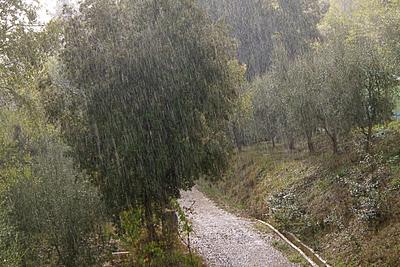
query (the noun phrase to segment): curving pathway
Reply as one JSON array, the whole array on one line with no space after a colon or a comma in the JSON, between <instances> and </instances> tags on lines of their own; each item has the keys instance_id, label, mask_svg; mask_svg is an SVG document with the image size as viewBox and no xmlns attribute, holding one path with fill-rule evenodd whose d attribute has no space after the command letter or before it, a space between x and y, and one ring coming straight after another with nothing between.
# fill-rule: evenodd
<instances>
[{"instance_id":1,"label":"curving pathway","mask_svg":"<svg viewBox=\"0 0 400 267\"><path fill-rule=\"evenodd\" d=\"M255 223L247 219L241 218L227 212L219 208L202 193L195 188L191 191L183 192L180 201L180 205L185 208L192 208L188 215L192 222L194 231L191 237L191 246L205 259L208 266L239 267L275 267L298 266L289 262L285 256L274 248L271 244L275 238L272 234L268 235L259 233L254 227Z\"/></svg>"}]
</instances>

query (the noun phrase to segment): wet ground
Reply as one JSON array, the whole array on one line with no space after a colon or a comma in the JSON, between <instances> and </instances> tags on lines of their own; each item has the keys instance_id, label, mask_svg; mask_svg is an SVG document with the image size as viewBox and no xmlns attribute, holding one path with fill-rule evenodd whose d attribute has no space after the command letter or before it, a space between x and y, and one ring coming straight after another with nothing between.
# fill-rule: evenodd
<instances>
[{"instance_id":1,"label":"wet ground","mask_svg":"<svg viewBox=\"0 0 400 267\"><path fill-rule=\"evenodd\" d=\"M264 266L268 267L289 266L297 266L289 262L287 258L280 252L273 247L272 242L277 238L272 234L262 234L254 228L255 222L242 218L238 217L219 208L201 192L194 188L192 191L184 192L180 201L181 205L192 210L188 215L193 224L194 231L191 237L191 246L205 259L208 266L240 267L243 266L247 267Z\"/></svg>"}]
</instances>

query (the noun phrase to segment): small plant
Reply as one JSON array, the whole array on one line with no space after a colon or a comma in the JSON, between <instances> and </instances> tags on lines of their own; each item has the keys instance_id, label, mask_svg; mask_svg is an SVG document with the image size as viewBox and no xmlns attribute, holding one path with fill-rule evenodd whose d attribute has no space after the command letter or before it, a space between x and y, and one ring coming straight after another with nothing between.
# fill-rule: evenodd
<instances>
[{"instance_id":1,"label":"small plant","mask_svg":"<svg viewBox=\"0 0 400 267\"><path fill-rule=\"evenodd\" d=\"M190 235L193 231L192 223L190 221L186 215L186 213L191 213L192 211L192 207L187 208L183 209L182 208L176 200L172 200L172 205L176 211L178 216L179 221L179 225L181 237L180 236L181 239L186 245L188 249L190 255L192 258L192 252L190 239Z\"/></svg>"},{"instance_id":2,"label":"small plant","mask_svg":"<svg viewBox=\"0 0 400 267\"><path fill-rule=\"evenodd\" d=\"M158 234L158 240L149 241L147 237L146 228L143 219L144 215L143 209L139 208L135 209L131 208L125 211L120 214L120 225L121 229L120 239L125 247L131 252L130 263L136 266L166 266L176 267L174 266L184 267L201 266L201 259L193 255L190 243L190 235L193 231L191 223L187 217L185 212L190 212L181 208L176 200L171 200L171 211L176 213L178 217L179 228L179 232L182 243L177 241L178 235L173 231L164 231L163 227L173 227L173 226L161 224L157 226ZM187 250L183 249L182 242L187 245Z\"/></svg>"},{"instance_id":3,"label":"small plant","mask_svg":"<svg viewBox=\"0 0 400 267\"><path fill-rule=\"evenodd\" d=\"M400 163L400 154L393 156L388 159L388 163L391 164L393 164Z\"/></svg>"},{"instance_id":4,"label":"small plant","mask_svg":"<svg viewBox=\"0 0 400 267\"><path fill-rule=\"evenodd\" d=\"M121 241L127 246L131 248L137 249L142 236L144 231L143 226L142 217L143 219L143 213L141 209L135 209L131 208L127 210L122 212L121 211L120 220L122 233L121 236Z\"/></svg>"},{"instance_id":5,"label":"small plant","mask_svg":"<svg viewBox=\"0 0 400 267\"><path fill-rule=\"evenodd\" d=\"M324 226L325 225L329 227L338 229L342 230L346 227L345 226L343 222L343 218L337 214L336 210L332 210L332 212L327 216L323 219Z\"/></svg>"},{"instance_id":6,"label":"small plant","mask_svg":"<svg viewBox=\"0 0 400 267\"><path fill-rule=\"evenodd\" d=\"M147 243L141 248L140 255L138 255L138 264L141 266L165 266L165 261L167 257L166 253L163 246L159 243L154 241Z\"/></svg>"},{"instance_id":7,"label":"small plant","mask_svg":"<svg viewBox=\"0 0 400 267\"><path fill-rule=\"evenodd\" d=\"M354 210L360 219L368 223L372 223L373 224L377 221L378 221L381 216L380 209L380 204L379 197L376 191L371 191L368 195L364 197L360 197L358 205Z\"/></svg>"},{"instance_id":8,"label":"small plant","mask_svg":"<svg viewBox=\"0 0 400 267\"><path fill-rule=\"evenodd\" d=\"M400 190L400 177L393 179L390 184L391 185L391 189L394 190Z\"/></svg>"},{"instance_id":9,"label":"small plant","mask_svg":"<svg viewBox=\"0 0 400 267\"><path fill-rule=\"evenodd\" d=\"M142 247L146 245L145 240L145 230L142 219L142 209L138 208L130 208L126 210L121 212L119 216L119 222L116 226L117 230L111 233L115 240L119 240L115 243L117 244L117 249L123 249L129 251L129 258L123 263L136 266L141 262L143 263L145 259L142 252Z\"/></svg>"},{"instance_id":10,"label":"small plant","mask_svg":"<svg viewBox=\"0 0 400 267\"><path fill-rule=\"evenodd\" d=\"M299 205L296 196L293 192L289 191L285 191L274 195L268 199L268 203L270 211L270 216L278 223L280 228L286 229L293 230L297 232L301 231L311 226L307 215L304 210Z\"/></svg>"},{"instance_id":11,"label":"small plant","mask_svg":"<svg viewBox=\"0 0 400 267\"><path fill-rule=\"evenodd\" d=\"M351 177L344 176L339 178L339 181L349 188L351 196L354 200L354 202L352 210L358 219L366 223L371 226L376 226L382 219L384 215L384 211L382 206L383 200L383 196L380 190L382 183L387 178L387 173L382 154L374 154L364 153L359 163L358 167L351 171Z\"/></svg>"}]
</instances>

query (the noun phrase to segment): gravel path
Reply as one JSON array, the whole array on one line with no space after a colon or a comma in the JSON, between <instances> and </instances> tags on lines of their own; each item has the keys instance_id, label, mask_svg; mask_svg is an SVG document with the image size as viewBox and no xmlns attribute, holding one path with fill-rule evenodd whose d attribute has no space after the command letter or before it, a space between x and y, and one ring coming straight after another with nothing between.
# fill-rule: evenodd
<instances>
[{"instance_id":1,"label":"gravel path","mask_svg":"<svg viewBox=\"0 0 400 267\"><path fill-rule=\"evenodd\" d=\"M266 267L297 266L288 261L283 254L272 247L271 243L275 238L272 234L268 235L262 234L254 229L254 222L233 215L219 208L211 201L204 196L201 192L195 188L191 191L183 192L180 202L181 206L188 208L192 207L193 212L188 216L192 220L194 231L191 238L192 246L200 255L204 257L208 266L257 267L261 266Z\"/></svg>"}]
</instances>

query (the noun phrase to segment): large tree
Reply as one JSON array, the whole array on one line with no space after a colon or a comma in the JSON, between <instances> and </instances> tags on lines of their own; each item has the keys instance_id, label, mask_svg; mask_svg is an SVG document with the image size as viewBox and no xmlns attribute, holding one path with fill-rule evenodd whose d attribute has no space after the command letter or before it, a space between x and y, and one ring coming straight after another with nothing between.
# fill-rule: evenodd
<instances>
[{"instance_id":1,"label":"large tree","mask_svg":"<svg viewBox=\"0 0 400 267\"><path fill-rule=\"evenodd\" d=\"M217 173L224 168L228 154L229 141L226 135L227 120L236 96L234 78L229 64L233 56L233 45L220 25L212 23L192 0L166 1L147 0L143 1L113 1L109 0L89 1L81 3L80 13L72 17L65 33L65 48L61 57L74 84L85 96L88 131L82 142L73 144L81 153L81 165L97 176L96 182L102 190L110 207L116 212L130 206L144 206L149 235L154 235L152 220L154 213L162 210L171 197L178 197L180 189L189 189L200 175Z\"/></svg>"}]
</instances>

